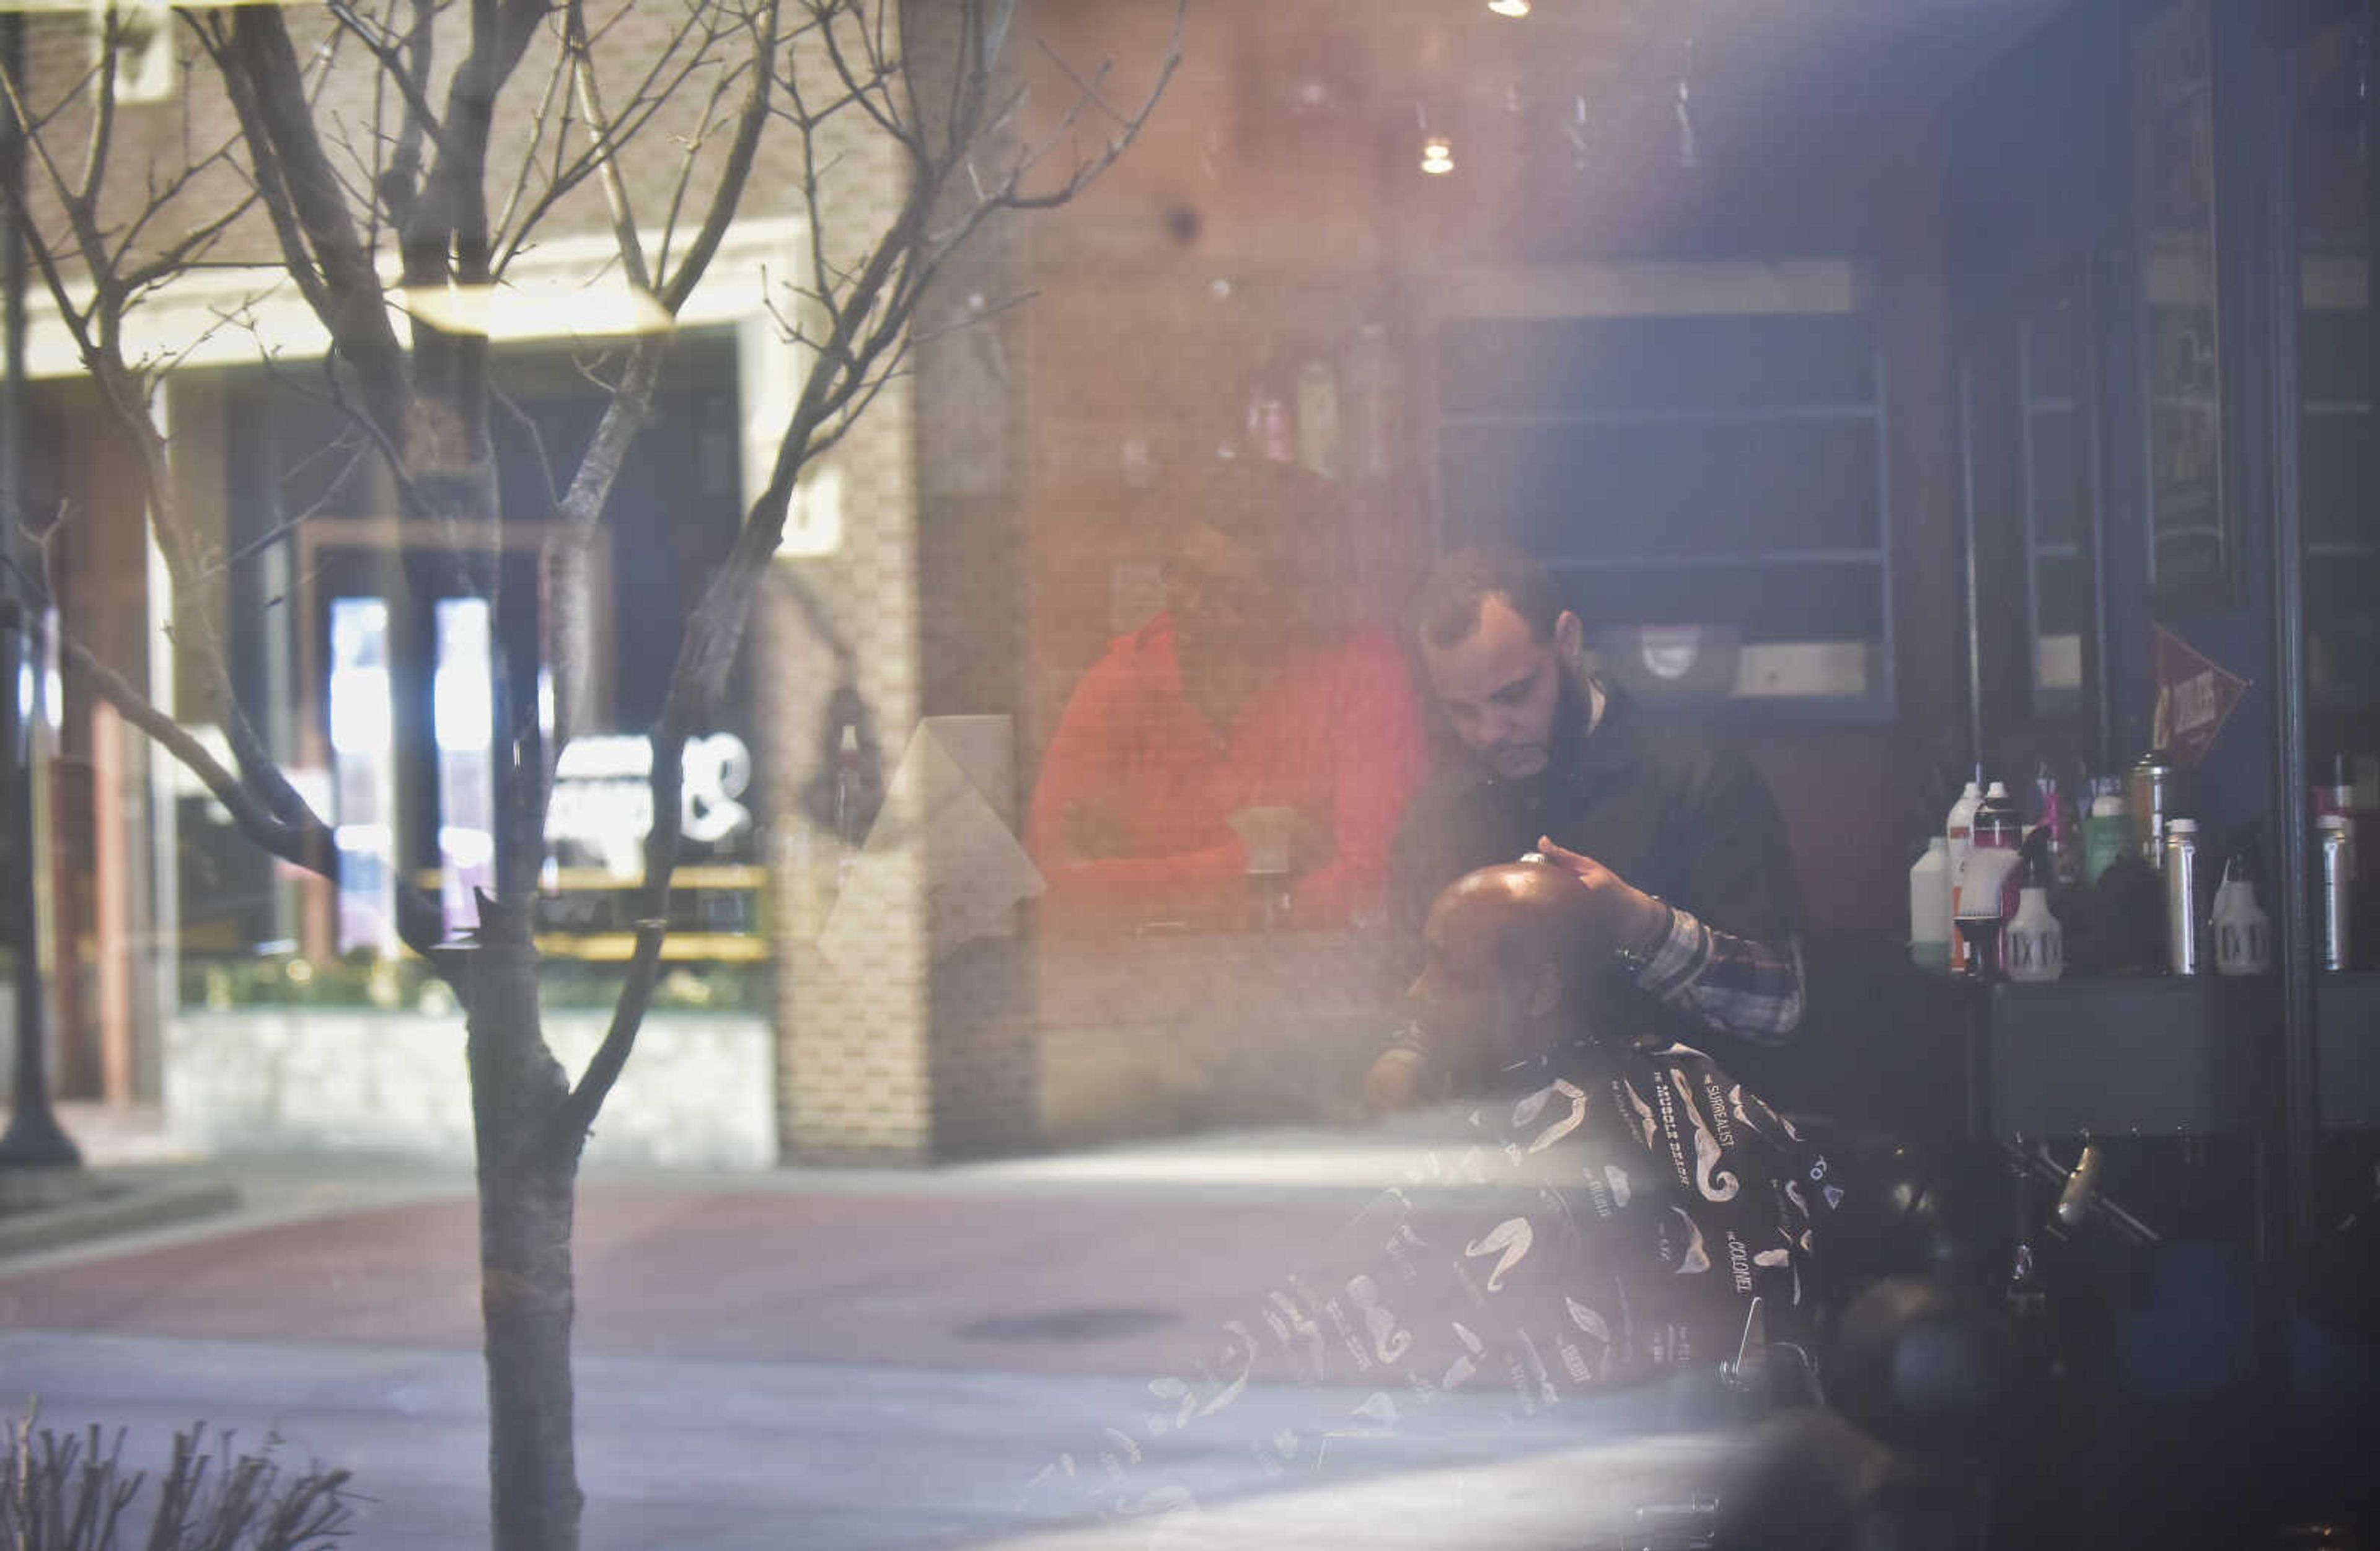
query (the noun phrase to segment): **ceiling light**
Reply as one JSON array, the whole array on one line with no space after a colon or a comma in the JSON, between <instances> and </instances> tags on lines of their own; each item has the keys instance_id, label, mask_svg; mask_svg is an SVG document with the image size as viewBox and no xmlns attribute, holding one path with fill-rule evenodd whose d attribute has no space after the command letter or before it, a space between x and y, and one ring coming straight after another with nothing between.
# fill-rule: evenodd
<instances>
[{"instance_id":1,"label":"ceiling light","mask_svg":"<svg viewBox=\"0 0 2380 1551\"><path fill-rule=\"evenodd\" d=\"M1500 16L1517 18L1527 16L1531 9L1530 0L1488 0L1488 9Z\"/></svg>"},{"instance_id":2,"label":"ceiling light","mask_svg":"<svg viewBox=\"0 0 2380 1551\"><path fill-rule=\"evenodd\" d=\"M1422 151L1420 168L1426 175L1443 176L1453 171L1451 144L1443 135L1432 135L1426 139Z\"/></svg>"}]
</instances>

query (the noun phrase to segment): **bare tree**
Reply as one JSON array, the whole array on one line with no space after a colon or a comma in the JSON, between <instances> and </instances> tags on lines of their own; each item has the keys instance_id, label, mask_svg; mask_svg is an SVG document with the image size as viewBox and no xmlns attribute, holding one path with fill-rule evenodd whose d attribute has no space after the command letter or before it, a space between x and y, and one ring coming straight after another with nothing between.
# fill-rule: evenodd
<instances>
[{"instance_id":1,"label":"bare tree","mask_svg":"<svg viewBox=\"0 0 2380 1551\"><path fill-rule=\"evenodd\" d=\"M322 13L258 3L176 12L190 75L177 131L128 153L115 21L88 69L60 70L56 48L4 82L30 169L10 212L29 234L31 261L140 477L174 591L173 641L227 733L229 763L93 653L67 639L64 664L201 780L248 839L282 861L334 878L338 847L242 709L218 624L225 556L208 551L185 517L152 401L176 358L129 353L126 319L199 268L265 261L330 335L329 358L294 385L333 403L393 483L403 516L440 532L455 563L493 607L502 505L490 430L503 406L474 308L503 307L507 270L544 232L600 200L619 280L662 324L675 318L712 264L760 164L791 165L808 246L798 273L779 282L772 310L811 360L767 479L684 628L652 745L652 821L637 902L634 954L601 1048L574 1079L544 1041L532 916L553 762L531 709L495 695L496 829L492 888L480 894L477 931L450 941L436 901L403 888L397 934L452 985L464 1013L478 1161L494 1544L546 1551L576 1545L580 1514L571 1424L572 1227L577 1162L589 1128L629 1058L656 984L680 831L682 749L715 711L803 469L842 438L908 362L918 306L939 269L990 219L1067 202L1132 142L1179 59L1181 14L1148 91L1113 103L1105 72L1059 71L1066 101L1026 105L1020 72L1001 64L1014 0L329 0ZM632 338L610 359L601 423L546 513L554 642L587 638L585 564L629 445L649 416L670 335L665 326ZM891 158L901 191L887 218L862 230L841 224L830 193L839 167L857 157ZM565 649L551 666L564 680L585 668Z\"/></svg>"}]
</instances>

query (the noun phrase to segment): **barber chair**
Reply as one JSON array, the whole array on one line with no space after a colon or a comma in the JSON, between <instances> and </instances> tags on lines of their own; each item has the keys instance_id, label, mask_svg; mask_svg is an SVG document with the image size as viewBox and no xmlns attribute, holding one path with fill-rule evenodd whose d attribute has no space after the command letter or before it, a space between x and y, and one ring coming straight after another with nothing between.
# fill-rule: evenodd
<instances>
[{"instance_id":1,"label":"barber chair","mask_svg":"<svg viewBox=\"0 0 2380 1551\"><path fill-rule=\"evenodd\" d=\"M1986 1542L1991 1496L1988 1467L2011 1402L2014 1339L1993 1284L1993 1269L2010 1264L1991 1194L2004 1174L1990 1159L1933 1157L1903 1142L1837 1135L1828 1140L1828 1156L1847 1193L1818 1249L1833 1306L1806 1384L1817 1404L1783 1408L1755 1430L1717 1496L1706 1545L1717 1551L1978 1551Z\"/></svg>"},{"instance_id":2,"label":"barber chair","mask_svg":"<svg viewBox=\"0 0 2380 1551\"><path fill-rule=\"evenodd\" d=\"M1763 1387L1771 1403L1712 1497L1641 1513L1632 1551L1969 1551L2010 1544L2004 1499L2023 1496L2036 1438L2055 1445L2053 1373L2060 1370L2047 1315L2058 1291L2034 1244L2097 1237L2142 1246L2156 1235L2098 1193L2101 1157L2089 1146L2069 1168L2042 1149L1934 1157L1901 1142L1839 1136L1827 1138L1828 1156L1847 1193L1822 1247L1833 1304L1815 1346L1765 1342L1757 1315L1726 1376L1739 1388ZM2055 1202L2043 1216L2009 1201L2039 1203L2054 1189Z\"/></svg>"},{"instance_id":3,"label":"barber chair","mask_svg":"<svg viewBox=\"0 0 2380 1551\"><path fill-rule=\"evenodd\" d=\"M2012 1243L2005 1205L2007 1170L1998 1149L1922 1147L1898 1137L1841 1132L1817 1118L1796 1117L1796 1123L1824 1152L1845 1193L1842 1205L1820 1230L1826 1237L1815 1246L1840 1313L1867 1286L1895 1275L1928 1278L1975 1290L1990 1286L2005 1274Z\"/></svg>"}]
</instances>

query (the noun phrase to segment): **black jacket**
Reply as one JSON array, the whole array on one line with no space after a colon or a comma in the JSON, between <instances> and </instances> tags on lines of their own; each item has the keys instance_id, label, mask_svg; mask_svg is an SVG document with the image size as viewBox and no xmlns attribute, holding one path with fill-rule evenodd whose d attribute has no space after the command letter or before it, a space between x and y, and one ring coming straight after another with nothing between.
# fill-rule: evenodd
<instances>
[{"instance_id":1,"label":"black jacket","mask_svg":"<svg viewBox=\"0 0 2380 1551\"><path fill-rule=\"evenodd\" d=\"M1802 929L1799 892L1781 817L1764 780L1748 759L1694 729L1658 719L1608 684L1604 717L1590 734L1557 741L1547 770L1527 781L1503 781L1469 769L1435 782L1409 809L1391 856L1390 980L1400 988L1419 972L1421 931L1439 891L1469 870L1513 860L1535 848L1541 834L1599 862L1631 884L1694 915L1715 930L1779 947ZM1691 1043L1707 1042L1710 1033L1643 996L1637 1007L1643 1029Z\"/></svg>"}]
</instances>

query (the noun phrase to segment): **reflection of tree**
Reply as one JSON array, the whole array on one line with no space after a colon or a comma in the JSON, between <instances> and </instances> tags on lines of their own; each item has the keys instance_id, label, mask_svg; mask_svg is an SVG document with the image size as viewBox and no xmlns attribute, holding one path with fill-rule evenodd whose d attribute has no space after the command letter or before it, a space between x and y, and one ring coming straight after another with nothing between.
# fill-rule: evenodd
<instances>
[{"instance_id":1,"label":"reflection of tree","mask_svg":"<svg viewBox=\"0 0 2380 1551\"><path fill-rule=\"evenodd\" d=\"M188 106L177 125L121 110L125 10L102 6L101 48L87 68L50 33L5 72L5 96L31 191L6 181L7 214L77 355L168 576L176 670L228 737L219 754L114 665L70 640L66 668L195 775L249 842L281 863L335 880L342 845L243 707L232 670L225 573L257 551L225 557L201 526L156 410L162 376L273 293L290 297L329 344L318 366L275 376L338 414L337 458L371 468L408 528L431 537L468 592L496 611L507 523L533 514L552 528L543 557L556 713L550 741L499 651L484 721L493 769L492 878L467 941L450 939L439 902L408 884L396 891L396 935L451 986L462 1010L478 1163L494 1542L508 1551L577 1546L580 1514L572 1424L573 1220L578 1157L655 995L682 839L684 747L719 706L801 479L913 364L917 309L952 257L997 218L1066 203L1132 143L1179 58L1180 17L1148 93L1128 100L1050 55L1061 90L1054 115L1030 128L1021 87L1001 59L1014 0L333 0L325 8L200 5L174 11ZM651 737L650 824L631 903L635 944L599 1051L574 1079L547 1043L534 918L557 755L573 732L597 629L589 568L625 457L655 412L673 327L747 209L747 191L799 216L801 247L766 297L808 366L767 471L698 601L681 619L612 621L672 662ZM528 307L513 265L575 212L596 215L625 326L577 318L542 330L625 336L585 367L603 406L574 466L540 462L546 488L525 513L500 482L494 426L528 418L504 392L495 338ZM225 307L206 332L145 355L127 321L203 271L262 264L256 299ZM30 567L11 580L46 608L50 578Z\"/></svg>"}]
</instances>

